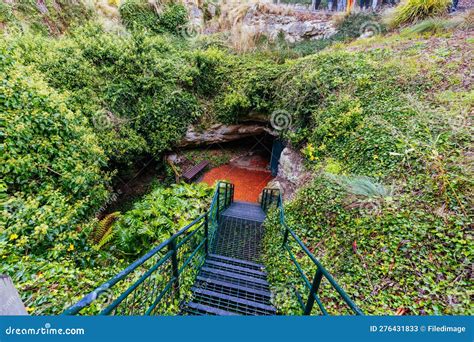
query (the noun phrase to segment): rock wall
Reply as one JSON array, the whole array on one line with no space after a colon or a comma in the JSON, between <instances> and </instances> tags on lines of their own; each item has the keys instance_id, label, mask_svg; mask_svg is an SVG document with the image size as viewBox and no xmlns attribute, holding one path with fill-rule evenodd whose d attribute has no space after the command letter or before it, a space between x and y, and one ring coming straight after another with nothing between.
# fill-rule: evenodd
<instances>
[{"instance_id":1,"label":"rock wall","mask_svg":"<svg viewBox=\"0 0 474 342\"><path fill-rule=\"evenodd\" d=\"M252 136L257 136L266 133L273 135L275 134L272 130L265 125L259 124L236 124L232 125L216 124L204 130L200 130L193 126L188 127L188 129L185 135L179 144L180 147L184 147L208 145L233 141Z\"/></svg>"},{"instance_id":2,"label":"rock wall","mask_svg":"<svg viewBox=\"0 0 474 342\"><path fill-rule=\"evenodd\" d=\"M240 2L223 4L209 3L204 7L191 0L184 0L190 15L190 22L196 31L206 34L236 30L254 35L262 34L272 40L276 39L281 32L286 41L292 43L308 39L318 39L331 36L336 32L331 13L309 11L309 7L301 5L274 4L269 1L262 0L255 3Z\"/></svg>"},{"instance_id":3,"label":"rock wall","mask_svg":"<svg viewBox=\"0 0 474 342\"><path fill-rule=\"evenodd\" d=\"M282 152L280 158L277 176L268 184L268 187L280 188L281 189L284 200L291 200L294 196L297 189L303 186L311 180L312 174L308 171L306 169L304 165L304 160L300 153L290 147L285 147Z\"/></svg>"},{"instance_id":4,"label":"rock wall","mask_svg":"<svg viewBox=\"0 0 474 342\"><path fill-rule=\"evenodd\" d=\"M243 20L243 24L251 29L255 32L263 34L273 40L277 38L279 34L282 34L287 42L292 43L308 39L312 40L324 38L333 35L336 31L330 15L323 13L314 13L309 11L301 10L281 11L281 14L277 11L261 12L257 5L250 7Z\"/></svg>"}]
</instances>

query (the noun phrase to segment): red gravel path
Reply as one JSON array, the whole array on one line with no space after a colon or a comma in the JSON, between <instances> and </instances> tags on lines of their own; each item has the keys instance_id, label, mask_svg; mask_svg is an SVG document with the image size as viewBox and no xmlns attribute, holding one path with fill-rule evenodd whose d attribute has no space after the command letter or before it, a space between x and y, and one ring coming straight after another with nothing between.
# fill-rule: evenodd
<instances>
[{"instance_id":1,"label":"red gravel path","mask_svg":"<svg viewBox=\"0 0 474 342\"><path fill-rule=\"evenodd\" d=\"M258 202L258 196L266 185L272 178L270 171L256 171L237 167L230 165L224 165L210 170L204 174L202 181L212 186L214 185L217 180L227 180L235 185L234 200L250 202Z\"/></svg>"}]
</instances>

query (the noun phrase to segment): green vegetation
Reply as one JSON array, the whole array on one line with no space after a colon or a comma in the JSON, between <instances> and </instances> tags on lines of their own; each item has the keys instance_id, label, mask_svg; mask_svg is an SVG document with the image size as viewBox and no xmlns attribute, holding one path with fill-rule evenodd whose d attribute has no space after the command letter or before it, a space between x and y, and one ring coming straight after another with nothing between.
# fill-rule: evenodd
<instances>
[{"instance_id":1,"label":"green vegetation","mask_svg":"<svg viewBox=\"0 0 474 342\"><path fill-rule=\"evenodd\" d=\"M177 33L187 21L182 5L169 3L156 12L147 1L126 1L119 11L128 31L123 35L107 32L93 20L77 28L70 19L58 33L41 29L20 33L12 29L14 21L27 22L36 28L36 17L20 17L20 5L1 4L0 19L6 34L0 44L2 149L0 190L3 208L0 232L0 272L11 274L31 313L55 314L201 213L208 205L210 190L200 185L159 185L128 211L107 216L99 223L94 217L107 206L115 183L144 160L161 160L163 153L175 148L190 123L204 128L215 122L235 123L254 113L270 116L275 109L290 113L292 124L281 136L304 156L314 179L285 206L289 224L366 313L389 314L401 309L412 314L470 314L468 291L468 269L473 250L470 241L472 175L469 170L470 118L474 96L467 79L473 62L468 57L473 40L462 33L467 21L444 28L434 39L416 32L440 32L436 29L416 28L398 33L350 42L360 35L360 26L367 21L376 23L377 33L386 32L376 15L354 14L339 23L339 33L329 41L320 41L306 47L281 44L257 53L237 54L210 39L210 44L192 44ZM293 300L282 291L295 279L282 252L278 225L271 215L266 236L266 260L280 313L298 313ZM63 16L79 17L75 8L60 10ZM335 300L329 307L333 313L344 313ZM412 21L415 15L405 13L399 23ZM218 164L229 158L224 154L213 161ZM416 18L426 18L426 11L416 11ZM334 300L334 294L326 292L325 299Z\"/></svg>"},{"instance_id":2,"label":"green vegetation","mask_svg":"<svg viewBox=\"0 0 474 342\"><path fill-rule=\"evenodd\" d=\"M44 77L53 87L69 93L68 104L70 109L82 112L89 120L100 140L107 155L113 156L112 162L122 164L131 163L147 153L159 153L171 147L173 142L180 138L189 123L200 114L196 98L190 91L192 87L192 76L195 71L170 38L159 36L149 36L139 33L129 37L119 37L113 34L104 32L97 26L91 25L74 31L69 37L56 40L28 35L14 38L6 43L15 50L16 58L23 63L32 66L43 72Z\"/></svg>"},{"instance_id":3,"label":"green vegetation","mask_svg":"<svg viewBox=\"0 0 474 342\"><path fill-rule=\"evenodd\" d=\"M449 32L457 28L461 28L472 29L474 26L474 21L468 17L473 16L473 13L469 13L454 17L448 19L440 18L435 18L427 19L413 26L408 27L402 30L402 34L405 33L411 34L416 33L440 33Z\"/></svg>"},{"instance_id":4,"label":"green vegetation","mask_svg":"<svg viewBox=\"0 0 474 342\"><path fill-rule=\"evenodd\" d=\"M8 206L14 201L22 204L18 198L10 198L4 207L4 212L7 216L6 228L2 228L0 239L0 258L2 262L0 272L9 274L13 279L24 299L30 313L39 314L58 314L91 290L111 278L128 265L137 257L169 237L202 213L208 208L212 190L204 184L181 184L168 187L159 186L154 188L151 193L135 204L134 208L122 214L112 213L100 221L92 220L88 222L78 223L67 221L71 225L64 227L57 223L70 220L68 211L73 208L57 200L45 191L40 194L57 206L35 202L36 208L27 202L22 209ZM129 283L122 283L116 291L124 290ZM63 217L54 216L56 211L62 210ZM56 220L54 224L46 220L51 218ZM90 313L96 313L95 309L91 308ZM34 231L30 231L30 227L35 225ZM32 199L39 200L38 195ZM31 213L37 215L30 218Z\"/></svg>"},{"instance_id":5,"label":"green vegetation","mask_svg":"<svg viewBox=\"0 0 474 342\"><path fill-rule=\"evenodd\" d=\"M0 29L7 26L7 30L13 32L17 31L24 32L29 31L45 35L59 35L67 31L70 27L74 27L85 20L91 19L95 17L94 11L84 1L52 0L45 0L41 2L33 0L23 0L19 1L15 0L10 2L1 1L0 6Z\"/></svg>"},{"instance_id":6,"label":"green vegetation","mask_svg":"<svg viewBox=\"0 0 474 342\"><path fill-rule=\"evenodd\" d=\"M424 19L431 17L435 17L441 15L446 14L449 7L452 1L446 0L406 0L398 6L397 6L390 21L390 25L393 27L397 27L404 24L415 23Z\"/></svg>"},{"instance_id":7,"label":"green vegetation","mask_svg":"<svg viewBox=\"0 0 474 342\"><path fill-rule=\"evenodd\" d=\"M186 9L182 4L172 3L165 4L162 8L157 2L142 0L126 0L120 7L120 14L123 22L128 29L133 31L140 30L147 30L156 33L163 33L167 32L172 33L179 33L179 31L187 22L187 13Z\"/></svg>"},{"instance_id":8,"label":"green vegetation","mask_svg":"<svg viewBox=\"0 0 474 342\"><path fill-rule=\"evenodd\" d=\"M470 193L473 185L464 159L470 145L470 132L467 116L474 104L472 90L463 87L456 81L465 70L458 64L449 69L441 67L442 59L420 59L421 48L428 56L441 53L438 46L419 45L411 48L397 45L405 41L380 40L353 44L350 52L339 49L318 54L294 63L282 79L281 106L292 112L294 128L286 133L294 148L301 148L315 181L299 191L294 200L286 205L285 211L290 225L366 313L373 314L404 312L412 314L457 314L471 312L469 301L469 263L473 250L469 242L472 237L468 229L471 222ZM271 280L279 293L275 298L282 313L294 313L297 308L295 300L285 294L292 284L299 288L298 278L283 267L282 259L286 257L278 246L282 244L277 234L279 229L275 217L269 220L266 247ZM329 301L330 313L341 313L341 304L327 286L323 292L323 298ZM300 256L310 278L315 271L310 262ZM446 79L450 79L457 94L439 85ZM458 54L460 64L464 57L462 52L451 49L442 53L451 56ZM366 51L368 45L381 43L392 47ZM355 51L360 43L363 53Z\"/></svg>"},{"instance_id":9,"label":"green vegetation","mask_svg":"<svg viewBox=\"0 0 474 342\"><path fill-rule=\"evenodd\" d=\"M111 232L114 236L110 243L112 247L117 253L125 255L138 257L150 249L150 247L156 245L170 237L170 235L187 224L207 210L209 206L212 190L204 183L200 183L195 185L174 185L170 188L156 188L149 194L140 201L136 203L133 209L128 211L118 219Z\"/></svg>"},{"instance_id":10,"label":"green vegetation","mask_svg":"<svg viewBox=\"0 0 474 342\"><path fill-rule=\"evenodd\" d=\"M86 123L86 118L68 109L65 98L46 85L31 68L24 67L5 55L3 51L0 68L4 77L0 88L2 120L6 125L3 134L5 138L3 142L8 152L1 155L2 187L3 199L8 195L4 203L4 217L7 228L4 243L9 240L18 254L31 253L41 253L54 258L65 255L69 245L81 240L80 233L74 229L85 218L90 216L107 198L106 186L109 176L102 168L107 164L107 158L99 145L96 137ZM59 237L62 243L56 243Z\"/></svg>"},{"instance_id":11,"label":"green vegetation","mask_svg":"<svg viewBox=\"0 0 474 342\"><path fill-rule=\"evenodd\" d=\"M217 167L226 164L241 151L238 149L233 150L231 149L225 149L225 150L214 148L216 149L205 149L207 150L197 149L187 150L183 151L183 155L188 161L192 161L195 165L199 163L206 160L210 162L210 167Z\"/></svg>"}]
</instances>

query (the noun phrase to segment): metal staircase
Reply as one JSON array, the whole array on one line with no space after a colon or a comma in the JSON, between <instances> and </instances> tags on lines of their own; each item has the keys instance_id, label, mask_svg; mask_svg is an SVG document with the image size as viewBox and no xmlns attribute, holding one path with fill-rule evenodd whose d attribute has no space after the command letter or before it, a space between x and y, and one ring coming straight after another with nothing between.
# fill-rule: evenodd
<instances>
[{"instance_id":1,"label":"metal staircase","mask_svg":"<svg viewBox=\"0 0 474 342\"><path fill-rule=\"evenodd\" d=\"M216 239L212 248L212 253L207 256L204 264L200 271L192 288L192 298L182 306L182 313L192 315L276 315L276 310L271 303L271 294L264 266L256 262L260 260L261 240L263 236L263 222L266 217L265 213L259 205L253 203L239 202L233 202L221 215Z\"/></svg>"},{"instance_id":2,"label":"metal staircase","mask_svg":"<svg viewBox=\"0 0 474 342\"><path fill-rule=\"evenodd\" d=\"M300 278L300 285L292 284L296 298L301 306L301 313L305 315L318 314L329 314L320 296L322 281L326 282L337 293L340 300L354 313L358 315L363 313L287 224L286 225L281 195L278 189L263 189L261 204L234 201L234 185L226 182L218 182L209 210L151 250L107 282L86 295L62 313L68 315L154 315L171 314L194 315L274 315L278 312L271 302L272 295L261 258L262 238L264 233L263 222L270 207L279 211L282 237L282 251L288 251L288 266L295 266ZM308 259L302 264L302 258Z\"/></svg>"}]
</instances>

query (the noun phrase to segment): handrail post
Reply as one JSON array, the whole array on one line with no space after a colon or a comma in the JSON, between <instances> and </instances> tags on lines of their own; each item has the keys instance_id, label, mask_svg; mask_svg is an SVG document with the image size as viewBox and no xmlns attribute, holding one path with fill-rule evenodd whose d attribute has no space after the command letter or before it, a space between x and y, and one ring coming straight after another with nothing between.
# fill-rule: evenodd
<instances>
[{"instance_id":1,"label":"handrail post","mask_svg":"<svg viewBox=\"0 0 474 342\"><path fill-rule=\"evenodd\" d=\"M264 189L262 195L262 209L265 213L266 211L266 204L265 206L267 192L266 189Z\"/></svg>"},{"instance_id":2,"label":"handrail post","mask_svg":"<svg viewBox=\"0 0 474 342\"><path fill-rule=\"evenodd\" d=\"M177 253L176 242L174 238L172 241L171 239L169 246L169 250L173 251L173 253L171 256L172 270L172 274L175 279L173 286L173 291L176 297L179 297L179 271Z\"/></svg>"},{"instance_id":3,"label":"handrail post","mask_svg":"<svg viewBox=\"0 0 474 342\"><path fill-rule=\"evenodd\" d=\"M209 243L208 225L208 213L206 213L205 216L204 228L205 232L205 251L206 257L209 253L209 246L208 241Z\"/></svg>"},{"instance_id":4,"label":"handrail post","mask_svg":"<svg viewBox=\"0 0 474 342\"><path fill-rule=\"evenodd\" d=\"M264 195L262 201L263 205L263 209L266 213L266 207L267 197L268 193L266 189L264 191Z\"/></svg>"},{"instance_id":5,"label":"handrail post","mask_svg":"<svg viewBox=\"0 0 474 342\"><path fill-rule=\"evenodd\" d=\"M222 183L218 183L217 187L217 191L216 206L216 221L220 220L219 219L220 205L220 190L221 186L219 185Z\"/></svg>"},{"instance_id":6,"label":"handrail post","mask_svg":"<svg viewBox=\"0 0 474 342\"><path fill-rule=\"evenodd\" d=\"M286 244L288 240L289 232L288 228L284 225L283 225L285 232L284 230L283 243L282 245L285 246L285 244Z\"/></svg>"},{"instance_id":7,"label":"handrail post","mask_svg":"<svg viewBox=\"0 0 474 342\"><path fill-rule=\"evenodd\" d=\"M310 315L312 309L314 304L315 298L314 298L318 291L321 283L323 274L319 267L318 268L314 277L310 291L310 292L306 306L304 311L304 315Z\"/></svg>"},{"instance_id":8,"label":"handrail post","mask_svg":"<svg viewBox=\"0 0 474 342\"><path fill-rule=\"evenodd\" d=\"M227 203L228 201L228 185L226 182L225 186L225 190L224 203L224 207L225 209L228 205Z\"/></svg>"}]
</instances>

